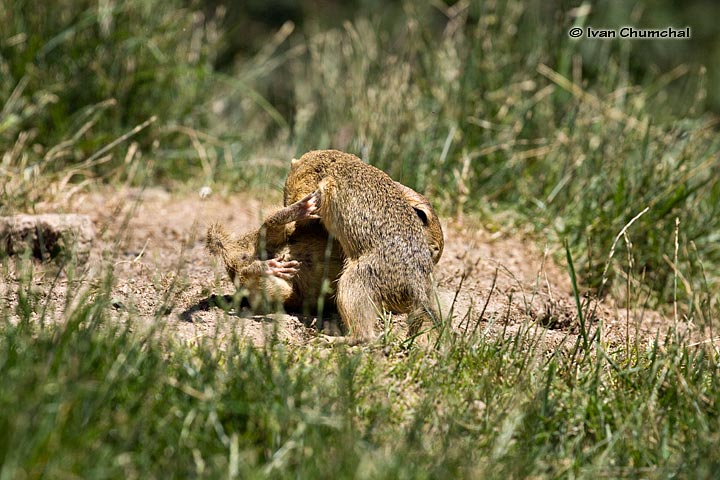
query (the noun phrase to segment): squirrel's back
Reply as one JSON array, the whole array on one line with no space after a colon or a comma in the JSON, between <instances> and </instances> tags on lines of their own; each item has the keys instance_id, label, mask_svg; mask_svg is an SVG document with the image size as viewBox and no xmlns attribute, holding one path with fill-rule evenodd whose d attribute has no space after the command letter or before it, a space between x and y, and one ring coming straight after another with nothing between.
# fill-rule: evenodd
<instances>
[{"instance_id":1,"label":"squirrel's back","mask_svg":"<svg viewBox=\"0 0 720 480\"><path fill-rule=\"evenodd\" d=\"M347 256L353 258L372 251L391 263L406 263L411 259L413 264L427 265L423 272L432 264L430 249L424 232L415 212L391 178L380 170L363 162L354 155L332 150L309 152L293 162L285 187L285 199L288 204L296 201L319 188L325 197L320 199L321 216L328 231L340 241Z\"/></svg>"}]
</instances>

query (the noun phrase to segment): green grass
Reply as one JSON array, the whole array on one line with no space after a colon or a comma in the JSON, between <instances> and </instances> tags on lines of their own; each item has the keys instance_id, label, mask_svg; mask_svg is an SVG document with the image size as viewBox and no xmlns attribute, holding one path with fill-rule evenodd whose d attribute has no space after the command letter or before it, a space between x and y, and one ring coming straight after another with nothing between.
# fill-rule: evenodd
<instances>
[{"instance_id":1,"label":"green grass","mask_svg":"<svg viewBox=\"0 0 720 480\"><path fill-rule=\"evenodd\" d=\"M41 13L22 2L3 0L1 11L9 29L0 49L0 102L3 106L0 134L3 189L0 213L34 209L42 201L62 209L68 193L97 181L215 187L221 190L278 188L287 169L287 160L312 148L339 147L360 155L402 182L428 195L445 215L485 215L490 228L499 228L493 218L499 212L515 211L513 228L529 229L561 245L565 238L576 251L577 272L585 288L599 291L603 268L614 237L637 212L650 208L633 226L632 254L656 307L672 301L676 293L667 255L674 250L675 221L679 218L682 249L678 258L684 270L702 261L710 289L718 286L720 189L720 153L716 119L705 114L708 81L703 67L681 64L633 83L632 54L649 46L641 42L574 41L565 34L570 26L601 22L607 12L600 9L586 17L550 13L537 1L461 2L467 9L406 3L399 15L362 14L351 22L326 26L309 22L303 29L287 24L265 40L260 51L242 56L222 72L213 66L227 42L222 10L147 0L97 5L86 1L55 2ZM622 273L614 262L600 294L623 295ZM692 302L703 285L695 283L677 293Z\"/></svg>"},{"instance_id":2,"label":"green grass","mask_svg":"<svg viewBox=\"0 0 720 480\"><path fill-rule=\"evenodd\" d=\"M705 113L708 79L703 68L689 64L638 75L630 59L642 51L638 43L571 41L565 33L572 24L591 24L610 15L600 7L587 18L543 9L544 2L467 2L467 9L406 3L396 17L364 13L343 24L287 25L263 42L262 50L241 56L222 72L213 67L225 41L221 11L211 11L194 2L92 2L77 0L48 3L41 11L28 2L0 0L0 171L0 214L70 209L73 194L99 182L134 185L163 184L182 189L207 184L223 191L279 186L291 157L312 148L339 147L357 154L430 197L444 215L480 217L488 229L519 230L557 246L558 258L567 258L579 312L585 313L582 295L587 289L634 309L656 306L711 333L717 329L720 277L720 152L716 119ZM399 478L652 477L708 477L719 468L719 358L711 344L695 344L675 331L659 333L656 342L603 345L585 329L579 343L549 352L534 341L534 329L506 338L483 335L483 325L469 338L445 337L436 351L404 350L394 341L387 348L331 349L274 344L253 349L238 338L206 338L198 344L182 345L160 323L148 333L131 315L119 323L110 319L110 274L85 279L82 289L69 264L69 302L58 306L46 303L30 268L22 267L17 281L4 271L2 295L17 292L17 305L0 305L0 478L335 477Z\"/></svg>"},{"instance_id":3,"label":"green grass","mask_svg":"<svg viewBox=\"0 0 720 480\"><path fill-rule=\"evenodd\" d=\"M570 41L565 34L571 19L547 24L534 21L534 3L508 1L487 4L482 14L472 8L451 13L445 31L438 36L423 28L427 12L410 10L391 36L381 26L365 20L319 34L310 39L310 62L296 68L299 125L294 129L302 150L318 146L331 146L342 128L352 131L348 148L384 169L393 177L424 192L448 212L490 212L509 209L520 211L520 222L558 241L567 237L573 247L583 250L576 260L586 286L597 288L613 238L625 224L647 206L651 209L634 226L634 260L644 271L646 284L659 294L661 304L670 298L672 273L662 256L673 250L675 218L680 218L683 243L694 242L707 266L719 264L717 245L719 177L712 173L720 167L720 153L715 119L699 115L705 95L702 75L682 65L641 85L632 85L621 55L609 48L594 55L593 61L605 67L593 77L584 78L582 49L588 43ZM681 81L684 87L675 99L684 101L681 108L671 109L667 104L667 87Z\"/></svg>"},{"instance_id":4,"label":"green grass","mask_svg":"<svg viewBox=\"0 0 720 480\"><path fill-rule=\"evenodd\" d=\"M720 466L716 446L720 433L720 375L717 352L706 345L693 345L673 332L641 345L602 346L591 336L587 350L580 340L549 350L532 326L506 337L488 336L482 326L472 335L446 335L435 350L403 349L394 340L384 347L338 348L288 345L271 341L264 349L248 346L241 338L210 336L189 344L178 342L162 322L150 329L128 318L120 322L109 318L111 275L88 279L91 286L84 294L69 288L68 306L59 317L41 318L43 301L29 293L37 286L26 268L17 288L22 300L15 312L3 311L0 335L0 478L185 478L189 477L270 478L422 478L633 477L708 476Z\"/></svg>"}]
</instances>

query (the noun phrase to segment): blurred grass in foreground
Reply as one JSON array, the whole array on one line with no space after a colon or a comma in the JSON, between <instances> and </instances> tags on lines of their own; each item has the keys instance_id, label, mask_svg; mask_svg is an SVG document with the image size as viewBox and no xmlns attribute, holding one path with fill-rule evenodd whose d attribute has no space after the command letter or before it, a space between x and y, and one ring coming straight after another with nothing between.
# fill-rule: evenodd
<instances>
[{"instance_id":1,"label":"blurred grass in foreground","mask_svg":"<svg viewBox=\"0 0 720 480\"><path fill-rule=\"evenodd\" d=\"M271 342L264 348L249 347L238 337L204 336L187 344L177 341L160 318L151 329L123 313L119 320L110 317L112 275L102 274L82 280L89 288L71 287L80 277L71 278L64 307L32 291L38 287L30 266L17 262L17 294L21 300L13 311L3 304L0 321L0 476L4 478L184 478L191 477L266 478L526 478L712 475L720 462L716 446L720 431L720 381L717 352L707 344L693 344L671 331L648 343L608 346L592 341L586 350L577 343L551 349L542 341L542 329L526 328L504 338L472 325L467 334L446 335L434 351L404 350L392 339L386 347L338 348L289 345ZM45 316L59 307L62 314Z\"/></svg>"}]
</instances>

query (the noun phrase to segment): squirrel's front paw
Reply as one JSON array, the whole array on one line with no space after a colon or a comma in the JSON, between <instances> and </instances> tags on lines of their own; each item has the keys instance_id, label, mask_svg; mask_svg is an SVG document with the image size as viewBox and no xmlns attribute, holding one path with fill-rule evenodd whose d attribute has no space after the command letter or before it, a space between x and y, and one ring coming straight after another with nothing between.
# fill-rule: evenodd
<instances>
[{"instance_id":1,"label":"squirrel's front paw","mask_svg":"<svg viewBox=\"0 0 720 480\"><path fill-rule=\"evenodd\" d=\"M298 201L295 205L299 219L317 219L321 217L317 214L320 203L320 194L318 191L311 193L302 199Z\"/></svg>"},{"instance_id":2,"label":"squirrel's front paw","mask_svg":"<svg viewBox=\"0 0 720 480\"><path fill-rule=\"evenodd\" d=\"M275 259L271 259L266 262L267 269L266 270L266 274L287 280L291 279L298 272L299 262L294 260L286 261Z\"/></svg>"}]
</instances>

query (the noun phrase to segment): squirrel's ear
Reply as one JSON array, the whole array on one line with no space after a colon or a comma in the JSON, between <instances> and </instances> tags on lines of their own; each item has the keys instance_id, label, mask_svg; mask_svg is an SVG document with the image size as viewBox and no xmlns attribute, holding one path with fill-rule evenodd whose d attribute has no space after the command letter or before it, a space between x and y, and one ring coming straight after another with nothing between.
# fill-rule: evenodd
<instances>
[{"instance_id":1,"label":"squirrel's ear","mask_svg":"<svg viewBox=\"0 0 720 480\"><path fill-rule=\"evenodd\" d=\"M299 160L295 158L294 158L292 159L291 160L291 168L295 168L299 163Z\"/></svg>"},{"instance_id":2,"label":"squirrel's ear","mask_svg":"<svg viewBox=\"0 0 720 480\"><path fill-rule=\"evenodd\" d=\"M428 213L424 209L419 206L414 206L416 207L412 207L416 214L423 224L423 225L427 227L429 223L428 217Z\"/></svg>"},{"instance_id":3,"label":"squirrel's ear","mask_svg":"<svg viewBox=\"0 0 720 480\"><path fill-rule=\"evenodd\" d=\"M394 183L403 195L405 199L411 206L415 207L419 205L424 205L429 204L428 200L417 192L410 188L396 181Z\"/></svg>"}]
</instances>

